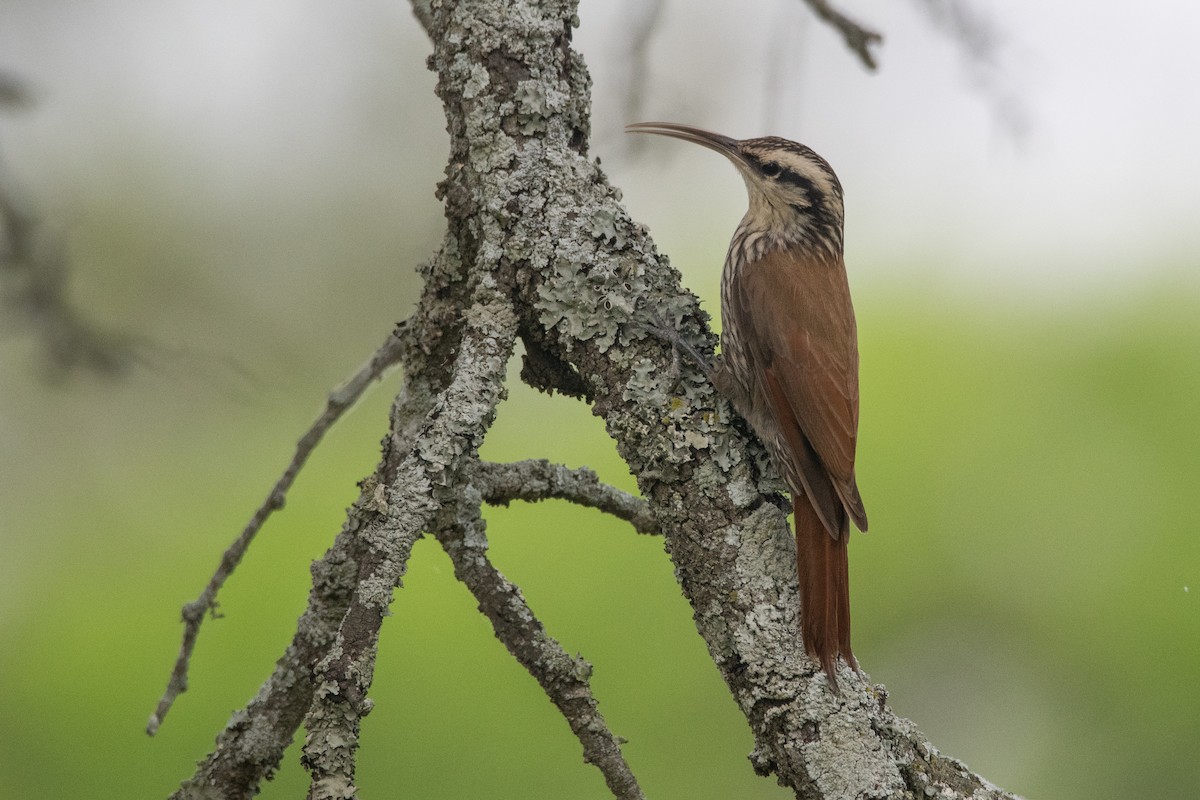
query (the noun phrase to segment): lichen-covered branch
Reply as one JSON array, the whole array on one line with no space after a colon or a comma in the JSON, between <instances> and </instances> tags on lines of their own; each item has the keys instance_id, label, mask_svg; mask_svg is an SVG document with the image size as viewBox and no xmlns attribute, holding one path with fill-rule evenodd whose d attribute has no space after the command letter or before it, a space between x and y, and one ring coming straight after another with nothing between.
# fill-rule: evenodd
<instances>
[{"instance_id":1,"label":"lichen-covered branch","mask_svg":"<svg viewBox=\"0 0 1200 800\"><path fill-rule=\"evenodd\" d=\"M312 665L327 651L346 612L358 569L358 531L382 525L384 518L375 508L375 481L367 481L359 499L352 506L346 524L324 557L312 565L313 582L306 610L298 622L294 638L269 677L245 708L235 713L217 738L214 750L198 763L196 772L171 795L172 800L208 800L216 796L228 800L248 800L257 794L260 783L274 774L312 702L315 685L312 678Z\"/></svg>"},{"instance_id":2,"label":"lichen-covered branch","mask_svg":"<svg viewBox=\"0 0 1200 800\"><path fill-rule=\"evenodd\" d=\"M412 439L413 445L402 455L393 449L386 460L388 477L381 510L389 521L366 538L355 589L331 647L315 669L318 686L305 724L308 730L302 761L311 773L310 798L344 798L354 795L355 756L361 718L372 709L367 694L373 677L379 629L391 603L394 588L400 585L413 544L428 527L440 507L458 497L484 433L489 427L503 393L503 378L516 339L516 318L506 299L487 281L480 281L465 313L463 331L450 372L450 380Z\"/></svg>"},{"instance_id":3,"label":"lichen-covered branch","mask_svg":"<svg viewBox=\"0 0 1200 800\"><path fill-rule=\"evenodd\" d=\"M592 694L589 682L592 666L582 658L570 656L555 639L549 636L526 602L518 587L507 580L487 558L486 525L480 513L481 492L473 488L467 491L456 506L448 506L435 535L453 562L456 577L465 584L478 601L480 610L492 623L496 636L535 679L562 714L583 747L584 761L599 768L613 796L622 800L641 800L644 796L620 749L621 740L610 731Z\"/></svg>"},{"instance_id":4,"label":"lichen-covered branch","mask_svg":"<svg viewBox=\"0 0 1200 800\"><path fill-rule=\"evenodd\" d=\"M600 482L595 473L587 468L572 469L541 459L509 463L480 462L476 470L476 480L484 502L493 505L506 505L514 500L533 502L549 499L563 499L579 505L595 508L630 523L641 534L657 534L661 532L648 504L642 499Z\"/></svg>"},{"instance_id":5,"label":"lichen-covered branch","mask_svg":"<svg viewBox=\"0 0 1200 800\"><path fill-rule=\"evenodd\" d=\"M494 295L475 291L476 281L467 280L450 238L439 255L421 268L427 280L425 293L414 315L400 325L388 344L358 378L398 359L405 367L405 382L392 408L392 424L378 469L361 484L362 492L329 552L313 566L313 588L291 645L277 663L275 671L244 710L237 712L217 739L217 746L171 797L181 800L254 797L262 780L273 775L298 728L314 706L316 665L329 659L338 641L357 641L346 622L354 600L363 606L392 590L368 579L402 575L415 532L422 530L421 522L403 529L405 512L419 513L428 521L441 497L451 494L482 436L488 414L503 389L498 379L512 346L512 314ZM308 748L315 758L314 797L345 784L331 764L347 751L328 746L330 730L314 719L317 735ZM413 481L411 467L416 462L425 463L427 479ZM427 451L438 431L450 437L438 451ZM453 438L446 429L467 430L466 439ZM455 359L467 337L467 360ZM350 402L354 389L334 394ZM359 698L358 714L367 707Z\"/></svg>"}]
</instances>

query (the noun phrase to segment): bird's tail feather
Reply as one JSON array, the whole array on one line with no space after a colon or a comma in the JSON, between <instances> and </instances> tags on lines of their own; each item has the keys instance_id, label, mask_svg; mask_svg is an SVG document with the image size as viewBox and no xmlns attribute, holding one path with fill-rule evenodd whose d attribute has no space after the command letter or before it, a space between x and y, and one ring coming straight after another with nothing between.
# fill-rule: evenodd
<instances>
[{"instance_id":1,"label":"bird's tail feather","mask_svg":"<svg viewBox=\"0 0 1200 800\"><path fill-rule=\"evenodd\" d=\"M798 497L794 503L794 513L798 569L802 609L802 639L808 654L821 664L833 692L839 692L836 676L836 659L840 654L852 668L857 670L858 666L851 650L850 629L848 554L849 531L844 516L837 540L829 534L807 497Z\"/></svg>"}]
</instances>

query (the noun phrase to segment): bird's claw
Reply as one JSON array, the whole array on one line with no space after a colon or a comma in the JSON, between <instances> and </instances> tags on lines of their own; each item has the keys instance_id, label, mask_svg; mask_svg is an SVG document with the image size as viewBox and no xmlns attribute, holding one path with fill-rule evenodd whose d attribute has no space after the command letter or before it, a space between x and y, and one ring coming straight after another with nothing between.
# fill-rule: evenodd
<instances>
[{"instance_id":1,"label":"bird's claw","mask_svg":"<svg viewBox=\"0 0 1200 800\"><path fill-rule=\"evenodd\" d=\"M642 323L642 327L650 334L672 346L672 360L671 373L676 384L681 378L680 352L685 353L700 369L711 383L714 377L714 371L712 365L697 349L684 339L676 329L667 325L653 313L646 313L650 324Z\"/></svg>"}]
</instances>

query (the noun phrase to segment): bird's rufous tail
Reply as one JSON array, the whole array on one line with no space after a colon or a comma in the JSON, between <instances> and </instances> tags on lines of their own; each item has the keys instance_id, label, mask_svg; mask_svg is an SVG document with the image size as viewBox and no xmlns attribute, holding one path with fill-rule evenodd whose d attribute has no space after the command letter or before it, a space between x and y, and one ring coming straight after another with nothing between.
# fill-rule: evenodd
<instances>
[{"instance_id":1,"label":"bird's rufous tail","mask_svg":"<svg viewBox=\"0 0 1200 800\"><path fill-rule=\"evenodd\" d=\"M807 497L800 496L794 502L794 516L801 604L803 643L808 654L820 663L834 692L839 693L836 675L836 659L840 654L853 669L859 669L851 650L848 559L849 530L844 515L839 527L839 538L834 539L822 523Z\"/></svg>"}]
</instances>

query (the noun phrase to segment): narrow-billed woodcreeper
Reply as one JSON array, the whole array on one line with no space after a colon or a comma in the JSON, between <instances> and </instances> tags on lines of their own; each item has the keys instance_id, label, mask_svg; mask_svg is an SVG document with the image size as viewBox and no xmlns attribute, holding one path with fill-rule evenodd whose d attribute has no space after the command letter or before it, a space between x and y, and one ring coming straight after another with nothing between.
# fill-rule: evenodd
<instances>
[{"instance_id":1,"label":"narrow-billed woodcreeper","mask_svg":"<svg viewBox=\"0 0 1200 800\"><path fill-rule=\"evenodd\" d=\"M849 521L865 532L868 523L854 474L859 408L859 364L856 325L843 257L843 196L841 184L828 163L807 146L777 137L740 140L674 123L650 122L628 125L626 131L670 136L701 145L729 157L745 181L750 206L733 236L726 256L721 283L721 355L708 371L715 386L756 431L792 493L800 591L802 641L809 655L820 663L834 692L839 691L835 671L839 654L855 670L859 669L851 650L848 563Z\"/></svg>"}]
</instances>

